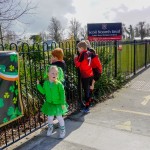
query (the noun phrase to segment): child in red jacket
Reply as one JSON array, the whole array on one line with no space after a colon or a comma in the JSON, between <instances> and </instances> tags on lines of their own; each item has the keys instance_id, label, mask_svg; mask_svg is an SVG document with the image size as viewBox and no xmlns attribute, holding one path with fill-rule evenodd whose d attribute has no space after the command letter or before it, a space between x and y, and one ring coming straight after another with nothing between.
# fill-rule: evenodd
<instances>
[{"instance_id":1,"label":"child in red jacket","mask_svg":"<svg viewBox=\"0 0 150 150\"><path fill-rule=\"evenodd\" d=\"M98 81L102 73L102 65L100 60L97 54L96 53L96 52L92 47L89 41L90 40L85 40L85 41L87 45L87 50L93 53L92 58L91 64L93 71L93 75L94 73L92 84L90 88L91 91L95 90L94 89L94 85L96 81Z\"/></svg>"},{"instance_id":2,"label":"child in red jacket","mask_svg":"<svg viewBox=\"0 0 150 150\"><path fill-rule=\"evenodd\" d=\"M89 112L90 100L91 96L90 95L90 86L92 85L93 75L93 71L91 65L92 53L87 50L87 45L85 41L82 41L77 44L79 55L80 56L75 55L74 62L76 67L79 68L81 77L82 87L84 91L85 105L83 111L84 112L86 113Z\"/></svg>"}]
</instances>

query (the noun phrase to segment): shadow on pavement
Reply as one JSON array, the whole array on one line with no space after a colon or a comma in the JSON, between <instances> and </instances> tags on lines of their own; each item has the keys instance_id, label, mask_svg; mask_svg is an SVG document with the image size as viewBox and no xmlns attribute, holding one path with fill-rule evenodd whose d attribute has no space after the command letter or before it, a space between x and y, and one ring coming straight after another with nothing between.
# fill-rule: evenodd
<instances>
[{"instance_id":1,"label":"shadow on pavement","mask_svg":"<svg viewBox=\"0 0 150 150\"><path fill-rule=\"evenodd\" d=\"M73 132L82 126L82 124L84 121L84 116L87 114L83 113L80 112L74 115L69 116L65 119L66 131L66 137L64 139L60 139L58 138L59 136L59 127L58 123L54 125L55 128L52 135L49 137L46 136L47 128L47 127L44 128L39 135L36 136L24 143L18 147L13 150L32 150L30 149L35 150L46 150L50 149L49 150L53 148L57 145L68 136Z\"/></svg>"}]
</instances>

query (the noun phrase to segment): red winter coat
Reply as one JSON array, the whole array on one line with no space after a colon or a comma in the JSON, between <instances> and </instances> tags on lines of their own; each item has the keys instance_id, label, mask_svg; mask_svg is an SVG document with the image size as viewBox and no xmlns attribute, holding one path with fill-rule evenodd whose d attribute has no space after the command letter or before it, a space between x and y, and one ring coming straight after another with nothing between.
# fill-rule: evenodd
<instances>
[{"instance_id":1,"label":"red winter coat","mask_svg":"<svg viewBox=\"0 0 150 150\"><path fill-rule=\"evenodd\" d=\"M86 50L83 50L80 54L79 56L74 59L75 66L80 69L81 78L88 78L93 76L92 66L91 65L92 53Z\"/></svg>"}]
</instances>

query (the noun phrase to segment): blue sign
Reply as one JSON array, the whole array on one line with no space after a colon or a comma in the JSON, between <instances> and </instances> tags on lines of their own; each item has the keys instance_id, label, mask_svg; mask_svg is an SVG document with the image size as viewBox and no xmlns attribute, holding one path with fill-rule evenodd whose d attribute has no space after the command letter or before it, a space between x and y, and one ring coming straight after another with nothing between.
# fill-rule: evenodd
<instances>
[{"instance_id":1,"label":"blue sign","mask_svg":"<svg viewBox=\"0 0 150 150\"><path fill-rule=\"evenodd\" d=\"M122 38L122 23L97 23L93 24L87 24L88 36L88 40L91 41L99 41L114 40L121 40Z\"/></svg>"}]
</instances>

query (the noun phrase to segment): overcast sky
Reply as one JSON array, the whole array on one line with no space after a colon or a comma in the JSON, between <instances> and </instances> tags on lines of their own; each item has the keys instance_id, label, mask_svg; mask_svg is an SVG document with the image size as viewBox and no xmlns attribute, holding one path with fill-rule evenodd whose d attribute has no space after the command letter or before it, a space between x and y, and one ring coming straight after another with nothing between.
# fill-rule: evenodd
<instances>
[{"instance_id":1,"label":"overcast sky","mask_svg":"<svg viewBox=\"0 0 150 150\"><path fill-rule=\"evenodd\" d=\"M136 25L138 22L143 21L150 24L150 0L32 0L32 3L37 5L37 7L34 11L35 14L27 15L21 20L29 24L22 24L18 22L14 22L14 28L13 28L16 33L21 32L24 30L26 35L31 34L37 34L41 32L46 31L48 26L50 22L51 17L56 17L62 24L66 29L68 27L67 26L72 18L74 18L82 24L82 26L87 25L87 23L101 23L120 22L124 23L127 26L131 24L132 25Z\"/></svg>"}]
</instances>

